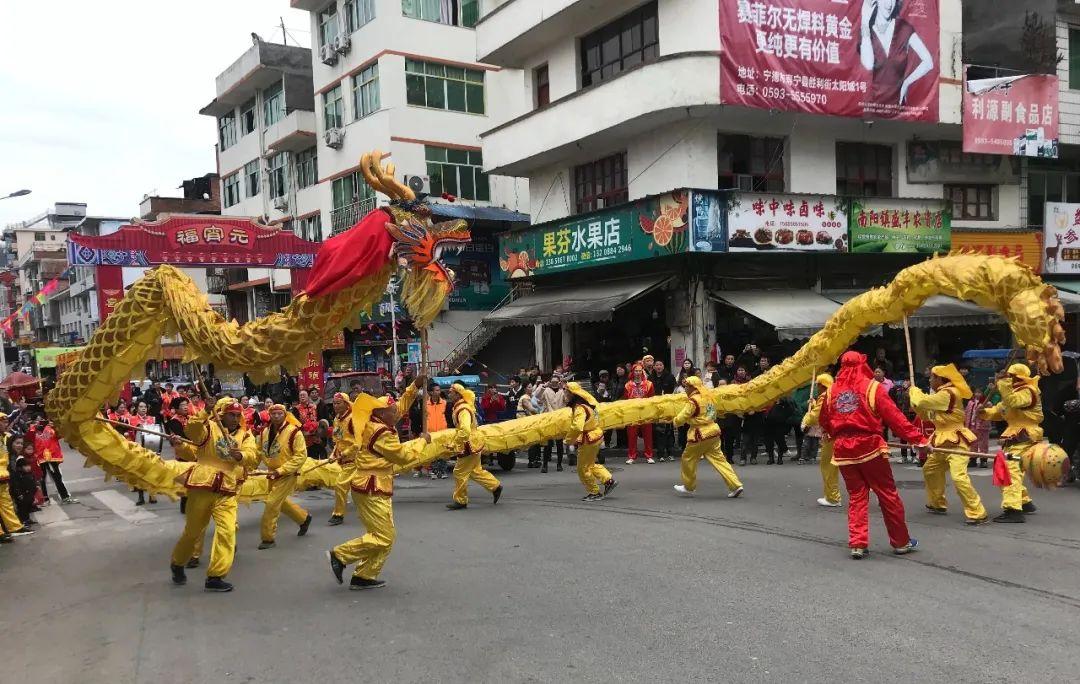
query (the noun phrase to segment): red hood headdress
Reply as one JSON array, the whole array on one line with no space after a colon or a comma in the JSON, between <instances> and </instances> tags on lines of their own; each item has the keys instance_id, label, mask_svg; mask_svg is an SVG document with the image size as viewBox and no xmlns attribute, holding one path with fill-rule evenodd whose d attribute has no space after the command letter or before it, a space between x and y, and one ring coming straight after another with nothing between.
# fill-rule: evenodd
<instances>
[{"instance_id":1,"label":"red hood headdress","mask_svg":"<svg viewBox=\"0 0 1080 684\"><path fill-rule=\"evenodd\" d=\"M855 351L848 351L842 355L840 361L841 367L835 378L834 387L855 387L865 385L859 381L873 379L873 372L868 365L866 355Z\"/></svg>"}]
</instances>

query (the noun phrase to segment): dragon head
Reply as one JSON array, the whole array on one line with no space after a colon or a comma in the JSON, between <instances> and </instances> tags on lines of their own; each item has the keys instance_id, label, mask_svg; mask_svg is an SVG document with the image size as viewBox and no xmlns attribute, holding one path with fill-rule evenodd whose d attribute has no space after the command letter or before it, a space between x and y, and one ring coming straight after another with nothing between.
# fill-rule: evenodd
<instances>
[{"instance_id":1,"label":"dragon head","mask_svg":"<svg viewBox=\"0 0 1080 684\"><path fill-rule=\"evenodd\" d=\"M414 191L394 178L395 166L391 163L381 166L382 152L375 151L362 156L361 171L368 184L375 190L387 195L392 200L388 210L394 220L385 227L395 242L394 252L406 268L402 294L403 301L417 327L424 327L432 321L453 289L453 273L441 260L442 254L449 250L461 251L472 239L465 220L434 222L430 207L417 199Z\"/></svg>"}]
</instances>

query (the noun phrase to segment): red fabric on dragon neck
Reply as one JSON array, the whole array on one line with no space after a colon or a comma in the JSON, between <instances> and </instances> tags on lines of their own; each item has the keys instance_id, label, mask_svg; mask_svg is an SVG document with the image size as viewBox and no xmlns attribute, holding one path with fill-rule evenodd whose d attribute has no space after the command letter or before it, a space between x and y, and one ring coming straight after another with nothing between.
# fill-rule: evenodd
<instances>
[{"instance_id":1,"label":"red fabric on dragon neck","mask_svg":"<svg viewBox=\"0 0 1080 684\"><path fill-rule=\"evenodd\" d=\"M308 297L320 297L333 294L347 288L364 278L375 274L389 263L391 250L394 241L385 226L393 220L388 212L380 209L371 211L353 227L327 240L319 249L304 292Z\"/></svg>"}]
</instances>

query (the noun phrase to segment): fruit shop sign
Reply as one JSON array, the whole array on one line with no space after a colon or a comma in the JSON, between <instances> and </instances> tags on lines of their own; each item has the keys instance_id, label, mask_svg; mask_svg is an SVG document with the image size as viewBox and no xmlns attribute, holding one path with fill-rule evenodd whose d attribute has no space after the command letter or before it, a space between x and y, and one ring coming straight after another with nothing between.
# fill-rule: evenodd
<instances>
[{"instance_id":1,"label":"fruit shop sign","mask_svg":"<svg viewBox=\"0 0 1080 684\"><path fill-rule=\"evenodd\" d=\"M845 202L837 197L759 193L734 193L730 197L727 215L728 235L728 252L776 251L816 251L847 252L848 219Z\"/></svg>"}]
</instances>

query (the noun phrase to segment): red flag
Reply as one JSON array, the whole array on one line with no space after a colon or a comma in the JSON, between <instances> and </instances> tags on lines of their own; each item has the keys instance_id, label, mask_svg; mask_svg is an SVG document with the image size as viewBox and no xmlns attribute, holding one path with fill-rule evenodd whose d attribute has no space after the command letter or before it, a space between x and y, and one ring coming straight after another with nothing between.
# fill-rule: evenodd
<instances>
[{"instance_id":1,"label":"red flag","mask_svg":"<svg viewBox=\"0 0 1080 684\"><path fill-rule=\"evenodd\" d=\"M304 291L309 297L324 296L338 292L354 284L362 278L375 274L389 263L393 239L384 226L393 220L388 212L380 209L368 213L357 225L329 239L320 247Z\"/></svg>"},{"instance_id":2,"label":"red flag","mask_svg":"<svg viewBox=\"0 0 1080 684\"><path fill-rule=\"evenodd\" d=\"M992 473L992 485L998 487L1005 487L1011 485L1011 474L1008 468L1005 453L999 449L995 455Z\"/></svg>"}]
</instances>

